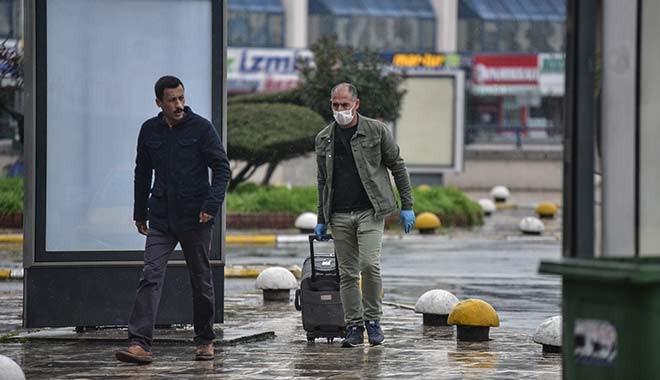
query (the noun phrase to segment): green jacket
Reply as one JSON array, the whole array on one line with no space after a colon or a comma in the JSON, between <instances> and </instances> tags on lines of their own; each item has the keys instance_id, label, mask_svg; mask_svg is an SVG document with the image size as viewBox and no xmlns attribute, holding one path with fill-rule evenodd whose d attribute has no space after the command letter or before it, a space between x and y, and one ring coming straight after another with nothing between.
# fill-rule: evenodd
<instances>
[{"instance_id":1,"label":"green jacket","mask_svg":"<svg viewBox=\"0 0 660 380\"><path fill-rule=\"evenodd\" d=\"M400 150L387 126L381 122L358 114L359 119L357 129L350 142L358 172L365 190L374 209L376 216L383 217L397 210L397 204L387 169L391 171L401 198L402 209L410 211L413 207L413 200L409 176L403 160L400 155ZM329 223L332 210L334 146L335 121L318 133L315 140L315 147L318 169L318 223Z\"/></svg>"}]
</instances>

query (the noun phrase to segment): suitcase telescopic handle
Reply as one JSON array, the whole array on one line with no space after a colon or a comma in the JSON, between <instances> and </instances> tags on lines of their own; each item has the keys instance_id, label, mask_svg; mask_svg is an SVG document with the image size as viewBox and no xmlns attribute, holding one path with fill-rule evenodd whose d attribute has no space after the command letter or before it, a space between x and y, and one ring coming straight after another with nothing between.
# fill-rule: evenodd
<instances>
[{"instance_id":1,"label":"suitcase telescopic handle","mask_svg":"<svg viewBox=\"0 0 660 380\"><path fill-rule=\"evenodd\" d=\"M314 241L326 241L333 240L332 234L324 235L325 239L318 239L315 234L311 234L308 236L310 248L311 268L311 277L312 281L316 281L315 265L314 248ZM339 275L337 258L335 253L335 264L336 262L335 268L338 276Z\"/></svg>"}]
</instances>

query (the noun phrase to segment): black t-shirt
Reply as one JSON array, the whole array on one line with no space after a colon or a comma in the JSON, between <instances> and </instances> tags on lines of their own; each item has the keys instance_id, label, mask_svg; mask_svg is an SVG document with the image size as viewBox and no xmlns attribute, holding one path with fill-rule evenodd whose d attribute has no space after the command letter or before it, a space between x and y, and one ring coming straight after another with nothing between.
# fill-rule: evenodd
<instances>
[{"instance_id":1,"label":"black t-shirt","mask_svg":"<svg viewBox=\"0 0 660 380\"><path fill-rule=\"evenodd\" d=\"M333 200L333 212L346 212L366 210L373 207L361 181L350 146L350 142L358 127L344 128L337 126L335 128L334 151L333 180L333 187L334 191ZM340 134L344 137L348 151L342 141Z\"/></svg>"}]
</instances>

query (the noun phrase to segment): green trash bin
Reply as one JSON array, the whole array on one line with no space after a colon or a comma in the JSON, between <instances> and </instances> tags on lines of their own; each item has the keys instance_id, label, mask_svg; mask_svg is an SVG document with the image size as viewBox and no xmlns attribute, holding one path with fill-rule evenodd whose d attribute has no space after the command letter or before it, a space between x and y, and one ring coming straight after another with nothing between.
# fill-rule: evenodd
<instances>
[{"instance_id":1,"label":"green trash bin","mask_svg":"<svg viewBox=\"0 0 660 380\"><path fill-rule=\"evenodd\" d=\"M562 300L563 320L562 333L563 379L660 379L660 259L642 259L638 258L620 259L599 258L595 259L564 259L557 262L543 261L540 266L541 273L562 275Z\"/></svg>"}]
</instances>

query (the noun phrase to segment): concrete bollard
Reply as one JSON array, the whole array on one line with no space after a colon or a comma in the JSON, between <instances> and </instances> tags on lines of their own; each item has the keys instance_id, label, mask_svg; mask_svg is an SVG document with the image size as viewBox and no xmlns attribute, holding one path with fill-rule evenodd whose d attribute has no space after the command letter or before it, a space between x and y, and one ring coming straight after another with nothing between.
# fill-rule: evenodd
<instances>
[{"instance_id":1,"label":"concrete bollard","mask_svg":"<svg viewBox=\"0 0 660 380\"><path fill-rule=\"evenodd\" d=\"M11 359L5 356L0 355L0 380L25 380L25 376L20 366L15 362Z\"/></svg>"},{"instance_id":2,"label":"concrete bollard","mask_svg":"<svg viewBox=\"0 0 660 380\"><path fill-rule=\"evenodd\" d=\"M263 297L264 301L271 301L288 302L290 297L290 290L297 288L298 284L293 274L285 268L281 267L271 267L261 272L256 280L256 288L263 290Z\"/></svg>"},{"instance_id":3,"label":"concrete bollard","mask_svg":"<svg viewBox=\"0 0 660 380\"><path fill-rule=\"evenodd\" d=\"M494 202L492 200L483 198L484 199L479 199L478 203L484 212L485 216L489 216L496 211L496 207Z\"/></svg>"},{"instance_id":4,"label":"concrete bollard","mask_svg":"<svg viewBox=\"0 0 660 380\"><path fill-rule=\"evenodd\" d=\"M447 321L448 316L452 310L459 302L458 298L450 292L440 289L434 289L424 293L417 301L415 305L415 313L423 313L423 324L429 326L448 326Z\"/></svg>"},{"instance_id":5,"label":"concrete bollard","mask_svg":"<svg viewBox=\"0 0 660 380\"><path fill-rule=\"evenodd\" d=\"M312 233L317 223L317 214L310 212L304 212L297 217L294 223L294 227L298 229L303 233Z\"/></svg>"},{"instance_id":6,"label":"concrete bollard","mask_svg":"<svg viewBox=\"0 0 660 380\"><path fill-rule=\"evenodd\" d=\"M543 321L537 328L533 336L533 340L534 342L542 345L542 351L545 353L561 353L562 327L562 316L554 316Z\"/></svg>"},{"instance_id":7,"label":"concrete bollard","mask_svg":"<svg viewBox=\"0 0 660 380\"><path fill-rule=\"evenodd\" d=\"M437 228L441 227L441 222L439 218L435 214L428 212L424 212L418 215L417 216L413 228L418 229L421 234L433 234Z\"/></svg>"},{"instance_id":8,"label":"concrete bollard","mask_svg":"<svg viewBox=\"0 0 660 380\"><path fill-rule=\"evenodd\" d=\"M546 218L550 219L554 218L557 213L558 209L556 205L552 202L548 202L547 201L539 203L535 210L539 218Z\"/></svg>"},{"instance_id":9,"label":"concrete bollard","mask_svg":"<svg viewBox=\"0 0 660 380\"><path fill-rule=\"evenodd\" d=\"M504 186L500 185L493 187L490 193L491 197L493 198L496 203L506 203L507 200L510 196L510 192L508 188Z\"/></svg>"},{"instance_id":10,"label":"concrete bollard","mask_svg":"<svg viewBox=\"0 0 660 380\"><path fill-rule=\"evenodd\" d=\"M448 318L448 325L457 325L457 339L461 341L485 341L489 340L489 331L490 327L499 327L499 318L492 306L484 301L477 299L468 299L458 303L451 312Z\"/></svg>"},{"instance_id":11,"label":"concrete bollard","mask_svg":"<svg viewBox=\"0 0 660 380\"><path fill-rule=\"evenodd\" d=\"M544 226L543 222L539 219L535 217L526 217L521 220L519 226L520 230L525 234L534 235L541 235L544 230Z\"/></svg>"}]
</instances>

